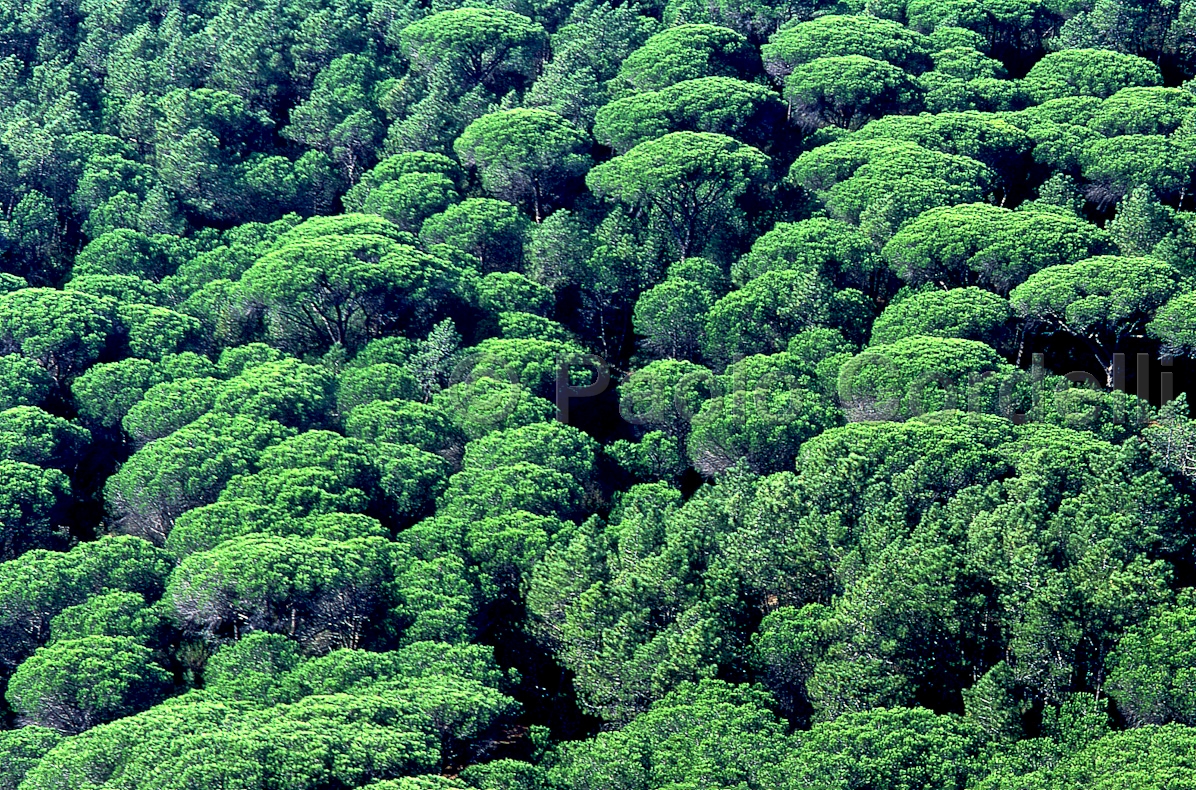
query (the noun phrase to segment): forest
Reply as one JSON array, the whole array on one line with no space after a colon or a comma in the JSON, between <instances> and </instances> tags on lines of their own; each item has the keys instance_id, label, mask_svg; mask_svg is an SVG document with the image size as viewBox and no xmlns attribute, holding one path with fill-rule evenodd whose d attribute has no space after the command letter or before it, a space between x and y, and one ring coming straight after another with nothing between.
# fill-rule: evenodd
<instances>
[{"instance_id":1,"label":"forest","mask_svg":"<svg viewBox=\"0 0 1196 790\"><path fill-rule=\"evenodd\" d=\"M1196 382L1196 0L0 0L0 790L1196 790L1196 527L1196 426L1185 391Z\"/></svg>"}]
</instances>

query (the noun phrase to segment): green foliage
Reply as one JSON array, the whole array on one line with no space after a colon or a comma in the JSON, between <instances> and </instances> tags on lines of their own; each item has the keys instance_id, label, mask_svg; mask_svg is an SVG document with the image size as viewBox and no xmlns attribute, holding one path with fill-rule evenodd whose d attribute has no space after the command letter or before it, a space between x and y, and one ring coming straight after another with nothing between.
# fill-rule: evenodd
<instances>
[{"instance_id":1,"label":"green foliage","mask_svg":"<svg viewBox=\"0 0 1196 790\"><path fill-rule=\"evenodd\" d=\"M1196 296L1190 293L1184 293L1173 298L1160 308L1151 322L1146 326L1150 335L1162 341L1167 352L1185 354L1196 345L1196 328L1193 324L1193 306Z\"/></svg>"},{"instance_id":2,"label":"green foliage","mask_svg":"<svg viewBox=\"0 0 1196 790\"><path fill-rule=\"evenodd\" d=\"M890 305L873 323L871 343L877 345L887 345L902 339L921 335L982 341L996 348L1004 345L1008 321L1012 318L1012 311L1007 300L975 287L946 290L925 289Z\"/></svg>"},{"instance_id":3,"label":"green foliage","mask_svg":"<svg viewBox=\"0 0 1196 790\"><path fill-rule=\"evenodd\" d=\"M36 362L18 354L0 355L0 402L9 408L23 405L36 406L42 404L53 388L53 381L50 374ZM108 397L121 397L123 393L107 390Z\"/></svg>"},{"instance_id":4,"label":"green foliage","mask_svg":"<svg viewBox=\"0 0 1196 790\"><path fill-rule=\"evenodd\" d=\"M529 339L489 338L471 349L462 362L459 370L474 378L486 377L517 384L538 396L549 398L553 395L560 363L581 352L573 343L535 338Z\"/></svg>"},{"instance_id":5,"label":"green foliage","mask_svg":"<svg viewBox=\"0 0 1196 790\"><path fill-rule=\"evenodd\" d=\"M149 599L160 597L169 568L168 558L143 539L130 537L107 537L78 546L70 552L60 553L38 550L30 551L13 561L0 564L0 598L5 602L0 619L0 636L11 667L35 647L48 639L51 619L65 608L83 603L89 596L110 589L141 593Z\"/></svg>"},{"instance_id":6,"label":"green foliage","mask_svg":"<svg viewBox=\"0 0 1196 790\"><path fill-rule=\"evenodd\" d=\"M815 271L834 283L869 291L878 290L883 282L883 274L873 243L857 229L846 223L821 217L794 223L779 223L755 241L750 251L732 265L732 279L740 286L769 271L784 269Z\"/></svg>"},{"instance_id":7,"label":"green foliage","mask_svg":"<svg viewBox=\"0 0 1196 790\"><path fill-rule=\"evenodd\" d=\"M902 419L943 410L974 410L978 408L990 413L1013 414L1016 407L1023 404L1027 394L1015 375L1017 371L989 346L973 340L916 335L903 338L886 345L874 345L845 364L839 378L839 397L850 419Z\"/></svg>"},{"instance_id":8,"label":"green foliage","mask_svg":"<svg viewBox=\"0 0 1196 790\"><path fill-rule=\"evenodd\" d=\"M113 305L107 300L77 291L59 291L47 288L28 288L0 295L0 342L8 353L18 352L39 363L57 383L63 383L96 359L113 333Z\"/></svg>"},{"instance_id":9,"label":"green foliage","mask_svg":"<svg viewBox=\"0 0 1196 790\"><path fill-rule=\"evenodd\" d=\"M396 325L410 324L415 314L429 314L439 302L462 288L466 272L453 262L424 253L408 245L372 233L324 234L310 221L288 233L295 241L283 237L276 249L262 257L242 276L241 287L266 305L266 322L273 337L302 351L324 350L337 343L353 349Z\"/></svg>"},{"instance_id":10,"label":"green foliage","mask_svg":"<svg viewBox=\"0 0 1196 790\"><path fill-rule=\"evenodd\" d=\"M668 267L667 274L668 278L691 282L701 286L713 294L720 295L727 290L727 276L721 267L708 258L692 257L675 262Z\"/></svg>"},{"instance_id":11,"label":"green foliage","mask_svg":"<svg viewBox=\"0 0 1196 790\"><path fill-rule=\"evenodd\" d=\"M384 159L362 175L360 181L347 191L342 200L346 209L350 211L361 211L374 191L389 183L401 182L408 176L444 176L452 186L454 190L459 187L463 177L459 165L447 156L422 151L395 155ZM427 185L444 183L437 180L413 180L407 182L413 190L417 184L427 189Z\"/></svg>"},{"instance_id":12,"label":"green foliage","mask_svg":"<svg viewBox=\"0 0 1196 790\"><path fill-rule=\"evenodd\" d=\"M1099 49L1072 49L1050 54L1037 63L1026 77L1026 83L1031 96L1039 103L1070 96L1093 96L1106 99L1126 88L1159 86L1162 82L1162 76L1157 66L1142 58Z\"/></svg>"},{"instance_id":13,"label":"green foliage","mask_svg":"<svg viewBox=\"0 0 1196 790\"><path fill-rule=\"evenodd\" d=\"M674 481L688 469L688 460L684 456L681 441L675 437L660 431L649 431L636 444L625 440L616 440L606 448L607 453L625 470L640 480L649 481Z\"/></svg>"},{"instance_id":14,"label":"green foliage","mask_svg":"<svg viewBox=\"0 0 1196 790\"><path fill-rule=\"evenodd\" d=\"M525 312L543 315L551 312L554 300L550 290L520 274L512 272L492 272L481 279L478 284L478 298L480 306L495 313L510 312Z\"/></svg>"},{"instance_id":15,"label":"green foliage","mask_svg":"<svg viewBox=\"0 0 1196 790\"><path fill-rule=\"evenodd\" d=\"M51 729L34 725L30 725L0 733L0 787L4 790L16 790L26 773L49 751L63 738L59 733Z\"/></svg>"},{"instance_id":16,"label":"green foliage","mask_svg":"<svg viewBox=\"0 0 1196 790\"><path fill-rule=\"evenodd\" d=\"M1047 331L1063 332L1082 338L1106 374L1107 381L1112 382L1113 352L1125 339L1142 335L1153 314L1178 291L1178 273L1167 264L1152 259L1105 256L1075 263L1050 267L1032 276L1009 296L1011 304L1017 315L1033 319Z\"/></svg>"},{"instance_id":17,"label":"green foliage","mask_svg":"<svg viewBox=\"0 0 1196 790\"><path fill-rule=\"evenodd\" d=\"M71 469L76 465L84 449L91 439L90 432L59 417L55 417L36 407L22 406L0 411L0 457L9 460L62 469Z\"/></svg>"},{"instance_id":18,"label":"green foliage","mask_svg":"<svg viewBox=\"0 0 1196 790\"><path fill-rule=\"evenodd\" d=\"M280 686L284 676L296 669L301 661L297 643L284 635L261 632L253 632L235 642L220 649L207 661L204 671L204 686L213 697L246 701L255 705L277 701L281 694Z\"/></svg>"},{"instance_id":19,"label":"green foliage","mask_svg":"<svg viewBox=\"0 0 1196 790\"><path fill-rule=\"evenodd\" d=\"M718 394L703 404L692 420L687 450L695 469L707 476L722 474L742 461L754 472L765 473L790 468L803 442L842 421L841 413L826 394L820 391L802 360L789 353L749 356L730 366L719 381Z\"/></svg>"},{"instance_id":20,"label":"green foliage","mask_svg":"<svg viewBox=\"0 0 1196 790\"><path fill-rule=\"evenodd\" d=\"M691 362L667 359L652 362L634 371L619 387L621 417L626 421L652 429L660 429L674 436L683 436L688 432L690 421L702 404L718 387L713 371Z\"/></svg>"},{"instance_id":21,"label":"green foliage","mask_svg":"<svg viewBox=\"0 0 1196 790\"><path fill-rule=\"evenodd\" d=\"M299 484L310 480L294 481L294 476L280 475L284 484L283 493L289 495L288 501L266 504L247 497L229 497L208 505L192 509L179 518L166 541L166 547L175 557L184 557L195 552L209 550L230 539L250 534L265 533L275 535L311 537L340 542L357 538L388 537L389 533L377 520L361 514L316 512L303 515L303 511L318 510L303 496L315 491L316 497L335 498L326 491L318 489L318 483L325 482L329 476L312 475L316 484L305 488ZM284 486L291 482L290 491Z\"/></svg>"},{"instance_id":22,"label":"green foliage","mask_svg":"<svg viewBox=\"0 0 1196 790\"><path fill-rule=\"evenodd\" d=\"M346 421L346 431L348 435L369 441L413 445L425 451L440 454L448 458L459 458L464 444L464 439L445 410L436 406L413 401L394 400L390 401L376 401L354 410Z\"/></svg>"},{"instance_id":23,"label":"green foliage","mask_svg":"<svg viewBox=\"0 0 1196 790\"><path fill-rule=\"evenodd\" d=\"M291 110L290 123L281 131L284 136L324 153L343 168L348 181L353 181L375 150L382 132L378 111L371 101L370 90L377 78L375 66L371 59L359 54L345 54L332 60L317 76L308 99Z\"/></svg>"},{"instance_id":24,"label":"green foliage","mask_svg":"<svg viewBox=\"0 0 1196 790\"><path fill-rule=\"evenodd\" d=\"M534 567L542 558L551 539L562 530L563 522L553 516L537 515L523 510L482 519L470 525L465 534L469 557L476 568L481 594L490 601L501 598L516 599L527 585Z\"/></svg>"},{"instance_id":25,"label":"green foliage","mask_svg":"<svg viewBox=\"0 0 1196 790\"><path fill-rule=\"evenodd\" d=\"M585 152L587 141L583 133L567 120L552 112L536 109L517 109L483 116L470 124L454 144L454 149L462 163L477 169L484 188L493 195L512 202L530 199L536 222L540 221L546 204L566 179L584 174L591 164Z\"/></svg>"},{"instance_id":26,"label":"green foliage","mask_svg":"<svg viewBox=\"0 0 1196 790\"><path fill-rule=\"evenodd\" d=\"M544 107L564 116L580 127L587 127L593 122L593 114L609 97L601 84L616 76L622 62L660 28L660 23L631 6L615 6L598 3L576 8L553 35L554 58L545 65L544 72L531 88L524 102L529 106Z\"/></svg>"},{"instance_id":27,"label":"green foliage","mask_svg":"<svg viewBox=\"0 0 1196 790\"><path fill-rule=\"evenodd\" d=\"M391 548L383 538L363 538L338 543L318 538L248 535L225 541L209 551L196 552L186 557L171 575L165 596L182 628L211 639L221 634L263 630L292 636L310 648L342 646L357 647L377 610L385 604L387 587L393 577Z\"/></svg>"},{"instance_id":28,"label":"green foliage","mask_svg":"<svg viewBox=\"0 0 1196 790\"><path fill-rule=\"evenodd\" d=\"M214 378L207 377L197 379L187 378L155 384L146 391L144 397L129 409L121 421L121 425L137 444L141 445L153 440L167 436L209 412L216 402L218 396L225 386L225 382Z\"/></svg>"},{"instance_id":29,"label":"green foliage","mask_svg":"<svg viewBox=\"0 0 1196 790\"><path fill-rule=\"evenodd\" d=\"M1001 293L1007 293L1037 272L1048 267L1075 263L1108 250L1108 237L1101 230L1077 217L1050 211L1008 211L985 203L931 209L906 225L885 245L884 254L895 274L911 285L933 283L941 287L983 285Z\"/></svg>"},{"instance_id":30,"label":"green foliage","mask_svg":"<svg viewBox=\"0 0 1196 790\"><path fill-rule=\"evenodd\" d=\"M139 303L152 306L161 304L169 300L169 296L160 285L132 275L107 274L93 274L74 277L63 287L68 290L77 290L97 296L110 298L120 302ZM139 314L135 313L128 316L129 322L134 323Z\"/></svg>"},{"instance_id":31,"label":"green foliage","mask_svg":"<svg viewBox=\"0 0 1196 790\"><path fill-rule=\"evenodd\" d=\"M583 492L571 477L555 469L529 462L521 461L492 468L467 469L453 476L440 498L439 509L453 516L466 519L478 519L512 510L521 510L540 515L556 515L568 518L576 516L581 508Z\"/></svg>"},{"instance_id":32,"label":"green foliage","mask_svg":"<svg viewBox=\"0 0 1196 790\"><path fill-rule=\"evenodd\" d=\"M221 378L233 378L256 366L286 359L286 355L263 343L250 343L245 345L227 349L221 352L215 369Z\"/></svg>"},{"instance_id":33,"label":"green foliage","mask_svg":"<svg viewBox=\"0 0 1196 790\"><path fill-rule=\"evenodd\" d=\"M425 173L415 172L404 174L392 181L387 181L372 189L360 207L363 212L377 214L392 222L405 231L416 233L427 218L442 211L459 200L459 194L451 179L441 173Z\"/></svg>"},{"instance_id":34,"label":"green foliage","mask_svg":"<svg viewBox=\"0 0 1196 790\"><path fill-rule=\"evenodd\" d=\"M789 74L795 67L822 57L837 57L853 55L865 55L889 62L903 68L916 69L928 65L926 60L927 44L924 36L897 23L869 15L845 16L832 14L784 27L761 49L769 72L775 75Z\"/></svg>"},{"instance_id":35,"label":"green foliage","mask_svg":"<svg viewBox=\"0 0 1196 790\"><path fill-rule=\"evenodd\" d=\"M911 142L901 141L847 139L830 143L802 154L790 168L789 179L812 193L825 204L831 217L856 224L877 243L885 243L908 221L931 209L979 201L996 178L989 168L971 158L929 150Z\"/></svg>"},{"instance_id":36,"label":"green foliage","mask_svg":"<svg viewBox=\"0 0 1196 790\"><path fill-rule=\"evenodd\" d=\"M1177 130L1196 106L1196 96L1180 89L1152 87L1128 87L1119 91L1104 101L1088 125L1105 136L1171 134Z\"/></svg>"},{"instance_id":37,"label":"green foliage","mask_svg":"<svg viewBox=\"0 0 1196 790\"><path fill-rule=\"evenodd\" d=\"M341 372L337 382L337 410L343 416L347 416L355 407L373 402L400 399L416 399L420 394L420 388L414 376L403 366L387 362L349 368Z\"/></svg>"},{"instance_id":38,"label":"green foliage","mask_svg":"<svg viewBox=\"0 0 1196 790\"><path fill-rule=\"evenodd\" d=\"M815 0L796 0L778 3L763 3L752 0L721 0L715 3L704 4L681 0L672 0L665 5L664 20L668 23L693 22L717 24L729 27L743 34L756 43L764 41L770 34L791 21L808 19L819 6L826 5Z\"/></svg>"},{"instance_id":39,"label":"green foliage","mask_svg":"<svg viewBox=\"0 0 1196 790\"><path fill-rule=\"evenodd\" d=\"M976 111L991 112L1018 110L1028 103L1022 83L991 77L981 77L965 80L940 71L931 71L918 76L917 83L924 93L922 100L927 111L935 113L946 113Z\"/></svg>"},{"instance_id":40,"label":"green foliage","mask_svg":"<svg viewBox=\"0 0 1196 790\"><path fill-rule=\"evenodd\" d=\"M33 723L68 733L76 733L106 721L126 715L153 704L163 692L170 679L166 672L151 660L151 651L131 638L99 636L87 636L82 638L55 642L51 646L39 649L19 666L9 681L6 697L16 710Z\"/></svg>"},{"instance_id":41,"label":"green foliage","mask_svg":"<svg viewBox=\"0 0 1196 790\"><path fill-rule=\"evenodd\" d=\"M327 369L302 363L294 359L286 359L276 362L267 362L248 369L222 386L215 396L212 408L217 412L249 416L264 420L273 420L294 426L319 426L332 407L334 400L335 378Z\"/></svg>"},{"instance_id":42,"label":"green foliage","mask_svg":"<svg viewBox=\"0 0 1196 790\"><path fill-rule=\"evenodd\" d=\"M906 111L915 107L916 93L914 84L904 71L886 62L860 55L821 57L798 66L785 78L785 97L801 123L811 129L831 125L855 131L869 121L893 113Z\"/></svg>"},{"instance_id":43,"label":"green foliage","mask_svg":"<svg viewBox=\"0 0 1196 790\"><path fill-rule=\"evenodd\" d=\"M767 697L754 689L711 680L695 684L685 684L654 704L624 729L601 733L595 740L565 745L558 763L551 768L550 779L560 784L578 788L620 787L639 790L660 786L689 787L705 785L756 788L775 786L779 778L771 771L790 746L791 740L768 706Z\"/></svg>"},{"instance_id":44,"label":"green foliage","mask_svg":"<svg viewBox=\"0 0 1196 790\"><path fill-rule=\"evenodd\" d=\"M90 596L82 603L64 609L50 621L51 643L84 638L91 636L129 637L144 645L154 646L161 634L161 615L147 604L141 593L115 591Z\"/></svg>"},{"instance_id":45,"label":"green foliage","mask_svg":"<svg viewBox=\"0 0 1196 790\"><path fill-rule=\"evenodd\" d=\"M766 272L721 299L711 307L706 319L706 354L714 359L728 361L753 354L774 352L783 348L802 329L830 321L832 308L832 291L829 285L818 273L807 270L781 269Z\"/></svg>"},{"instance_id":46,"label":"green foliage","mask_svg":"<svg viewBox=\"0 0 1196 790\"><path fill-rule=\"evenodd\" d=\"M286 437L289 431L281 424L252 417L209 413L166 437L150 443L134 454L106 483L105 498L125 531L159 542L165 540L176 518L190 508L214 502L224 486L232 477L252 470L262 450Z\"/></svg>"},{"instance_id":47,"label":"green foliage","mask_svg":"<svg viewBox=\"0 0 1196 790\"><path fill-rule=\"evenodd\" d=\"M516 207L507 202L486 198L471 198L428 218L421 227L420 234L425 243L449 245L473 257L483 271L502 271L514 268L522 256L529 223Z\"/></svg>"},{"instance_id":48,"label":"green foliage","mask_svg":"<svg viewBox=\"0 0 1196 790\"><path fill-rule=\"evenodd\" d=\"M1196 226L1190 225L1183 215L1160 203L1151 189L1144 187L1137 187L1118 204L1117 214L1109 224L1109 232L1123 254L1156 257L1169 263L1184 272L1188 273L1187 252L1196 238L1192 232Z\"/></svg>"},{"instance_id":49,"label":"green foliage","mask_svg":"<svg viewBox=\"0 0 1196 790\"><path fill-rule=\"evenodd\" d=\"M644 336L643 344L650 352L664 357L677 358L692 357L702 346L705 315L712 305L713 297L708 290L693 282L671 278L641 294L635 305L633 324L637 334Z\"/></svg>"},{"instance_id":50,"label":"green foliage","mask_svg":"<svg viewBox=\"0 0 1196 790\"><path fill-rule=\"evenodd\" d=\"M555 404L532 394L519 383L498 380L485 376L455 384L436 394L433 402L445 410L453 424L470 440L476 440L494 431L518 428L524 425L549 421L555 417Z\"/></svg>"},{"instance_id":51,"label":"green foliage","mask_svg":"<svg viewBox=\"0 0 1196 790\"><path fill-rule=\"evenodd\" d=\"M159 240L136 231L127 229L118 229L102 234L87 244L79 253L72 268L72 276L76 278L92 275L130 275L156 283L173 272L168 251Z\"/></svg>"},{"instance_id":52,"label":"green foliage","mask_svg":"<svg viewBox=\"0 0 1196 790\"><path fill-rule=\"evenodd\" d=\"M1164 727L1150 726L1108 735L1065 758L1056 766L1031 775L1028 779L1046 787L1071 783L1099 789L1130 786L1147 790L1164 787L1171 781L1189 781L1193 771L1190 760L1191 732L1188 728L1171 725Z\"/></svg>"},{"instance_id":53,"label":"green foliage","mask_svg":"<svg viewBox=\"0 0 1196 790\"><path fill-rule=\"evenodd\" d=\"M7 483L0 496L0 556L9 559L28 549L49 545L53 533L61 524L71 491L69 479L57 469L45 469L17 460L0 460L0 471Z\"/></svg>"},{"instance_id":54,"label":"green foliage","mask_svg":"<svg viewBox=\"0 0 1196 790\"><path fill-rule=\"evenodd\" d=\"M1015 183L1023 177L1023 172L1028 165L1028 155L1034 147L1034 140L1022 130L998 116L976 112L946 112L937 114L924 113L916 116L893 115L874 121L853 135L854 139L905 140L944 153L965 156L984 163L1005 181Z\"/></svg>"},{"instance_id":55,"label":"green foliage","mask_svg":"<svg viewBox=\"0 0 1196 790\"><path fill-rule=\"evenodd\" d=\"M784 765L794 787L824 785L913 787L948 790L965 786L969 777L979 773L979 734L964 721L952 716L936 716L928 710L877 709L866 713L847 714L833 722L817 724L802 741Z\"/></svg>"},{"instance_id":56,"label":"green foliage","mask_svg":"<svg viewBox=\"0 0 1196 790\"><path fill-rule=\"evenodd\" d=\"M1056 19L1051 13L1050 4L1034 0L981 0L975 3L968 0L910 0L906 7L910 27L930 31L945 27L966 28L980 34L988 47L1005 46L1030 48L1039 43Z\"/></svg>"},{"instance_id":57,"label":"green foliage","mask_svg":"<svg viewBox=\"0 0 1196 790\"><path fill-rule=\"evenodd\" d=\"M200 334L200 322L193 317L165 308L152 305L134 303L118 305L117 318L126 331L130 353L137 357L155 358L181 350L192 339Z\"/></svg>"},{"instance_id":58,"label":"green foliage","mask_svg":"<svg viewBox=\"0 0 1196 790\"><path fill-rule=\"evenodd\" d=\"M699 251L712 223L729 220L735 212L734 200L754 186L760 185L767 177L769 158L757 150L722 135L702 132L676 132L636 146L625 154L592 169L587 177L587 184L599 195L618 200L633 209L646 209L659 221L682 258Z\"/></svg>"},{"instance_id":59,"label":"green foliage","mask_svg":"<svg viewBox=\"0 0 1196 790\"><path fill-rule=\"evenodd\" d=\"M274 3L9 2L0 4L0 649L0 790L552 788L960 790L1175 788L1192 786L1192 516L1196 431L1183 388L1195 349L1196 4L1189 0L483 0L284 0Z\"/></svg>"},{"instance_id":60,"label":"green foliage","mask_svg":"<svg viewBox=\"0 0 1196 790\"><path fill-rule=\"evenodd\" d=\"M445 482L451 470L450 464L442 458L412 445L387 445L382 447L378 463L380 476L379 487L388 499L399 521L412 521L426 509L444 489Z\"/></svg>"},{"instance_id":61,"label":"green foliage","mask_svg":"<svg viewBox=\"0 0 1196 790\"><path fill-rule=\"evenodd\" d=\"M455 83L454 89L464 93L476 86L499 80L505 73L526 74L530 72L546 37L543 29L526 17L506 10L482 8L460 8L425 17L404 28L401 34L400 45L404 55L417 71Z\"/></svg>"},{"instance_id":62,"label":"green foliage","mask_svg":"<svg viewBox=\"0 0 1196 790\"><path fill-rule=\"evenodd\" d=\"M620 67L615 83L619 91L625 93L658 90L683 81L703 77L719 76L740 78L749 77L758 67L758 58L743 36L727 28L706 24L683 24L665 29L649 38L642 46L627 56Z\"/></svg>"},{"instance_id":63,"label":"green foliage","mask_svg":"<svg viewBox=\"0 0 1196 790\"><path fill-rule=\"evenodd\" d=\"M1165 607L1148 622L1130 630L1121 641L1110 659L1109 685L1120 710L1134 726L1175 722L1190 726L1196 716L1196 699L1193 694L1194 647L1190 639L1193 610L1188 606Z\"/></svg>"},{"instance_id":64,"label":"green foliage","mask_svg":"<svg viewBox=\"0 0 1196 790\"><path fill-rule=\"evenodd\" d=\"M254 706L228 701L216 701L195 693L174 699L157 708L89 732L67 749L52 752L27 781L37 788L53 781L55 774L82 772L102 779L116 775L137 776L135 787L185 787L187 782L229 784L268 780L290 788L315 788L324 780L345 786L361 786L382 779L429 774L437 770L443 755L505 722L519 708L510 698L459 670L431 676L403 672L422 657L403 655L397 673L346 691L312 695L278 705ZM186 758L175 751L182 745Z\"/></svg>"},{"instance_id":65,"label":"green foliage","mask_svg":"<svg viewBox=\"0 0 1196 790\"><path fill-rule=\"evenodd\" d=\"M579 481L585 481L593 472L599 446L594 439L574 427L553 421L535 423L491 433L467 445L463 465L465 469L494 469L505 465L524 462L537 463L564 473Z\"/></svg>"},{"instance_id":66,"label":"green foliage","mask_svg":"<svg viewBox=\"0 0 1196 790\"><path fill-rule=\"evenodd\" d=\"M724 134L761 147L767 146L771 141L773 133L780 125L784 108L775 94L762 86L729 77L711 76L681 81L657 91L643 91L612 101L597 112L594 124L594 136L601 143L622 154L639 144L673 131L691 131Z\"/></svg>"},{"instance_id":67,"label":"green foliage","mask_svg":"<svg viewBox=\"0 0 1196 790\"><path fill-rule=\"evenodd\" d=\"M731 605L719 606L717 584L701 578L720 532L726 531L726 515L719 511L720 492L708 492L682 505L679 492L664 483L636 485L623 495L607 527L593 518L552 549L536 567L526 596L538 636L556 650L562 664L577 674L574 685L583 708L610 720L627 721L680 684L712 675L728 642L719 636L731 615Z\"/></svg>"},{"instance_id":68,"label":"green foliage","mask_svg":"<svg viewBox=\"0 0 1196 790\"><path fill-rule=\"evenodd\" d=\"M1179 147L1164 135L1127 135L1106 139L1097 139L1086 143L1079 156L1079 162L1084 176L1106 191L1109 197L1116 200L1137 186L1144 185L1163 195L1175 194L1186 188L1190 180L1189 168L1192 161L1192 154Z\"/></svg>"},{"instance_id":69,"label":"green foliage","mask_svg":"<svg viewBox=\"0 0 1196 790\"><path fill-rule=\"evenodd\" d=\"M986 78L993 79L1003 75L1005 70L1001 63L985 55L976 48L970 46L948 47L938 50L932 56L936 71L956 78L969 80Z\"/></svg>"}]
</instances>

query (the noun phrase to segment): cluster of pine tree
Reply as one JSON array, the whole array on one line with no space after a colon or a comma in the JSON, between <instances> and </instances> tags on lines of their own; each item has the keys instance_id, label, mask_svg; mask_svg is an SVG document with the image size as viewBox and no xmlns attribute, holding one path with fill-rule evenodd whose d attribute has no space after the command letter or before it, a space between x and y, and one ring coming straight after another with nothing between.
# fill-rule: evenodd
<instances>
[{"instance_id":1,"label":"cluster of pine tree","mask_svg":"<svg viewBox=\"0 0 1196 790\"><path fill-rule=\"evenodd\" d=\"M1196 520L1196 426L1183 393L1196 363L1196 0L399 0L0 0L0 790L1185 790L1196 787Z\"/></svg>"}]
</instances>

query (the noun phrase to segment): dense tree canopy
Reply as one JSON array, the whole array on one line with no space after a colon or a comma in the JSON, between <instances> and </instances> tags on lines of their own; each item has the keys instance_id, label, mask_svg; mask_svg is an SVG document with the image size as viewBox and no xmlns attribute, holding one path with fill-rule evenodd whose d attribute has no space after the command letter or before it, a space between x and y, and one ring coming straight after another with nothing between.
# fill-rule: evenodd
<instances>
[{"instance_id":1,"label":"dense tree canopy","mask_svg":"<svg viewBox=\"0 0 1196 790\"><path fill-rule=\"evenodd\" d=\"M1190 790L1196 741L1196 421L1190 411L1196 340L1196 10L1193 0L618 0L0 2L0 790L1124 790Z\"/></svg>"},{"instance_id":2,"label":"dense tree canopy","mask_svg":"<svg viewBox=\"0 0 1196 790\"><path fill-rule=\"evenodd\" d=\"M750 77L758 67L759 56L743 36L728 28L706 24L683 24L663 30L650 38L639 48L628 55L619 68L616 84L625 91L659 90L675 83L694 78L713 76Z\"/></svg>"},{"instance_id":3,"label":"dense tree canopy","mask_svg":"<svg viewBox=\"0 0 1196 790\"><path fill-rule=\"evenodd\" d=\"M541 220L545 204L565 179L582 174L589 168L589 159L584 153L586 142L584 135L565 119L549 111L536 109L518 109L484 116L470 124L453 146L463 164L477 168L483 185L491 194L515 202L530 198L537 223Z\"/></svg>"},{"instance_id":4,"label":"dense tree canopy","mask_svg":"<svg viewBox=\"0 0 1196 790\"><path fill-rule=\"evenodd\" d=\"M637 146L621 156L594 168L587 177L587 182L597 194L614 198L632 208L647 209L663 226L682 259L697 250L712 224L731 220L735 212L734 200L767 178L769 158L756 149L719 134L704 132L676 132Z\"/></svg>"}]
</instances>

